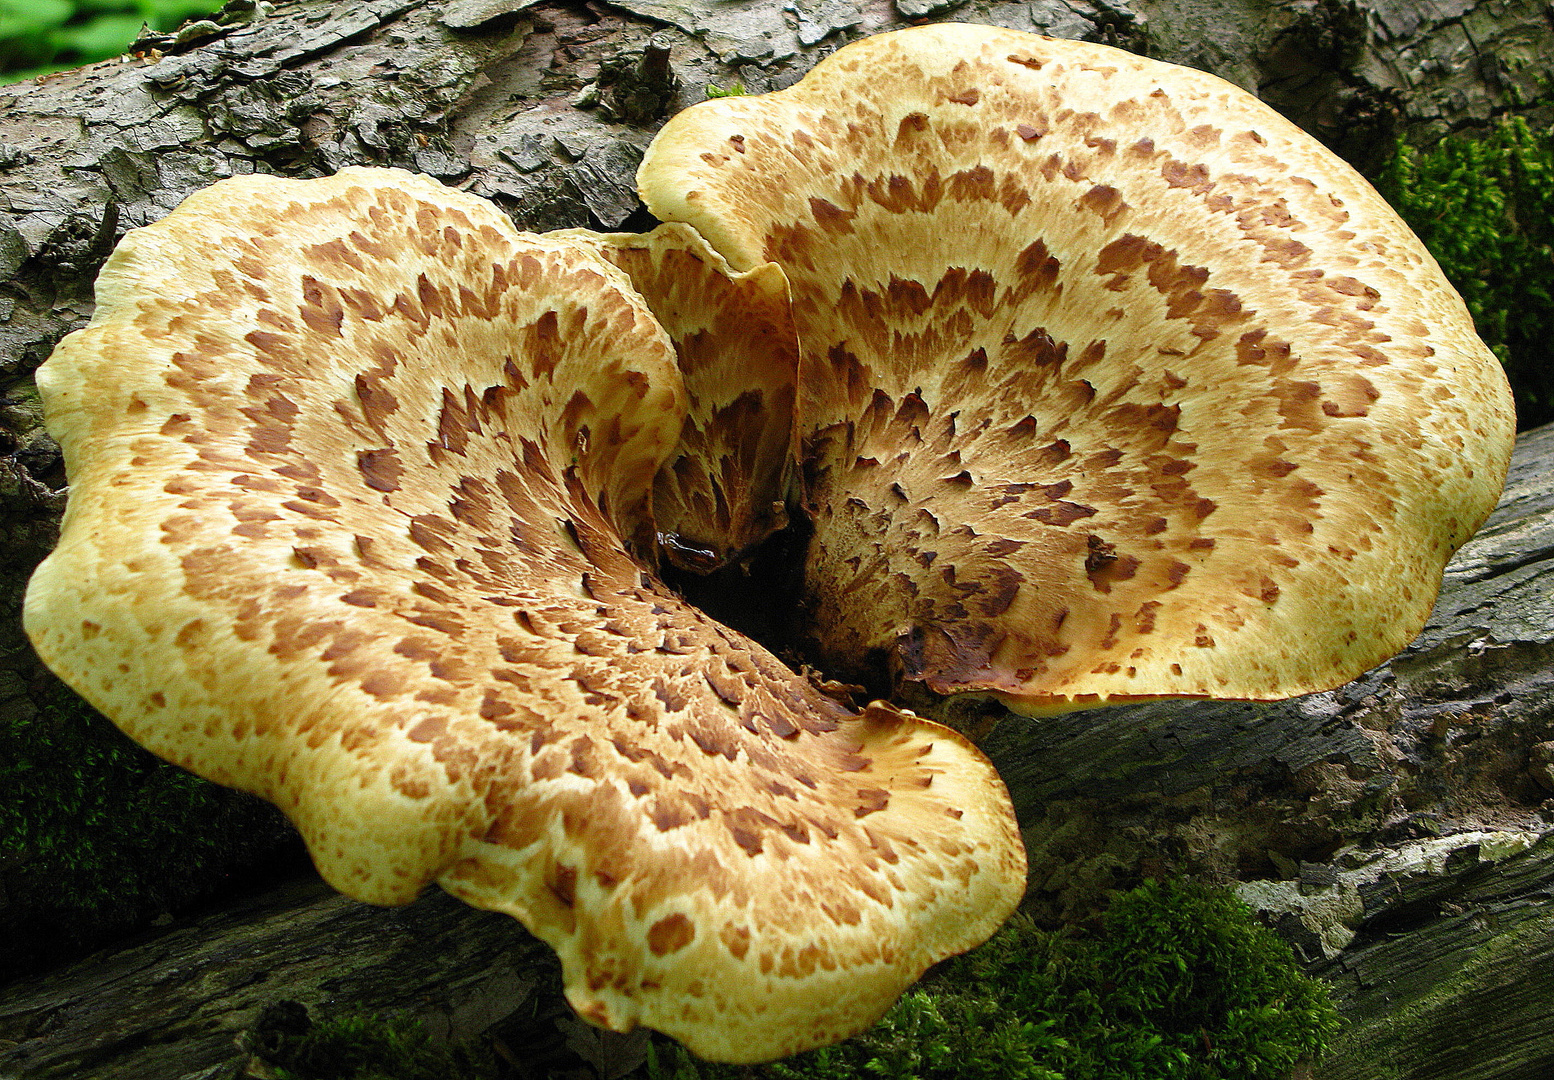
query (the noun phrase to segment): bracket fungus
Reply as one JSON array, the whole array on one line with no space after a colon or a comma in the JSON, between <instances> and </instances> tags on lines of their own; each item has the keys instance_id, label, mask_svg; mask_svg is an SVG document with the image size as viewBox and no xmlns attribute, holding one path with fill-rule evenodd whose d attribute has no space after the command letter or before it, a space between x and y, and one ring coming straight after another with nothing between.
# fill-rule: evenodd
<instances>
[{"instance_id":1,"label":"bracket fungus","mask_svg":"<svg viewBox=\"0 0 1554 1080\"><path fill-rule=\"evenodd\" d=\"M984 940L1020 900L1026 864L1006 791L988 763L964 737L881 700L850 709L684 599L663 577L737 563L794 515L813 529L804 562L806 633L834 670L993 696L1026 713L1164 696L1266 699L1336 686L1404 646L1428 614L1445 561L1493 507L1513 436L1505 378L1427 253L1360 177L1256 100L1216 78L1105 48L984 27L936 25L846 46L787 91L701 103L672 119L647 152L638 181L663 226L645 237L520 233L488 203L395 170L355 169L309 182L254 176L224 181L124 239L99 277L97 314L38 371L48 418L72 479L61 539L28 588L25 625L44 661L139 742L203 776L271 799L297 824L326 880L364 901L404 903L431 881L476 905L509 912L557 950L578 1013L617 1031L646 1023L722 1061L764 1060L838 1039L869 1025L927 965Z\"/></svg>"},{"instance_id":2,"label":"bracket fungus","mask_svg":"<svg viewBox=\"0 0 1554 1080\"><path fill-rule=\"evenodd\" d=\"M977 26L939 25L877 36L843 49L785 92L699 104L671 119L650 147L638 181L654 214L693 225L738 269L773 260L788 276L801 346L799 432L806 448L806 499L815 530L805 572L812 631L832 665L888 669L940 693L985 692L1028 714L1155 696L1269 699L1338 686L1401 649L1424 624L1446 561L1492 509L1507 467L1514 426L1505 378L1458 298L1418 240L1358 173L1255 98L1216 77L1099 46Z\"/></svg>"}]
</instances>

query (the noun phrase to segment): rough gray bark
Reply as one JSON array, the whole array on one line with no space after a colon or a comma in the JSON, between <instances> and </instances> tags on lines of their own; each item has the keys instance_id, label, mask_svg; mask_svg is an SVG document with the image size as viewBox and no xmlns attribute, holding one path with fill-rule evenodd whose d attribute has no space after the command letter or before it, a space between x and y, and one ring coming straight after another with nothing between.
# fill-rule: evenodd
<instances>
[{"instance_id":1,"label":"rough gray bark","mask_svg":"<svg viewBox=\"0 0 1554 1080\"><path fill-rule=\"evenodd\" d=\"M0 1005L0 1076L130 1080L210 1080L238 1075L275 1027L283 1027L293 1004L315 1009L332 1002L350 1002L352 1012L415 1015L440 1039L467 1040L513 1013L560 976L553 954L506 916L476 911L434 890L406 909L377 909L338 896L315 878L295 882L132 946L10 990Z\"/></svg>"},{"instance_id":2,"label":"rough gray bark","mask_svg":"<svg viewBox=\"0 0 1554 1080\"><path fill-rule=\"evenodd\" d=\"M1554 54L1554 17L1532 0L802 0L398 0L281 2L270 13L236 0L218 25L145 46L143 56L0 90L0 716L34 717L53 685L20 634L18 612L24 580L52 543L64 493L58 453L42 431L31 373L61 336L90 317L92 279L120 234L165 215L184 195L223 176L259 169L306 177L355 163L409 167L492 198L526 228L644 225L631 174L657 123L717 87L759 91L787 85L844 41L926 18L984 22L1114 43L1211 70L1255 90L1363 165L1393 130L1440 131L1474 125L1537 97L1538 59ZM1405 656L1338 691L1276 706L1179 704L1109 710L1038 722L947 707L979 732L1012 787L1033 859L1032 904L1045 917L1077 918L1140 873L1190 871L1231 879L1336 985L1352 1022L1323 1076L1381 1078L1541 1076L1554 1069L1550 1013L1554 919L1539 902L1554 885L1554 845L1540 840L1554 816L1554 721L1550 595L1544 563L1554 539L1554 432L1523 439L1506 503L1453 564L1436 618ZM380 1008L502 969L531 947L511 924L430 900L398 914L291 897L267 917L262 905L158 939L134 953L0 993L0 1076L184 1076L237 1059L212 1056L270 1000L335 1001ZM447 933L461 942L446 960L392 969L353 947L372 917L415 934ZM332 988L326 971L243 942L262 930L374 977ZM185 1020L172 1027L143 990L150 985ZM122 1026L97 1035L104 1015L122 1016Z\"/></svg>"},{"instance_id":3,"label":"rough gray bark","mask_svg":"<svg viewBox=\"0 0 1554 1080\"><path fill-rule=\"evenodd\" d=\"M1544 75L1554 42L1554 14L1539 0L1290 0L1139 0L1155 55L1212 71L1255 92L1365 171L1380 164L1398 130L1417 140L1475 127L1507 112L1531 110L1545 123L1550 119Z\"/></svg>"}]
</instances>

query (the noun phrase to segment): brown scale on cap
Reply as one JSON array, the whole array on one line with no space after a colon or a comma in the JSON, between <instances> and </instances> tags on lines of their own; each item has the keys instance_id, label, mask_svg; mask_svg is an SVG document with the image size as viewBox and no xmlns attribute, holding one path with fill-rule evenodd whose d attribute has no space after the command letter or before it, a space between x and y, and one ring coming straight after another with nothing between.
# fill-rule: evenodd
<instances>
[{"instance_id":1,"label":"brown scale on cap","mask_svg":"<svg viewBox=\"0 0 1554 1080\"><path fill-rule=\"evenodd\" d=\"M682 569L704 574L730 562L785 525L796 463L794 432L798 350L785 277L779 268L769 263L738 274L688 226L667 223L648 234L596 234L579 229L553 234L590 247L626 272L674 344L687 392L687 414L677 450L656 476L653 505L663 556Z\"/></svg>"},{"instance_id":2,"label":"brown scale on cap","mask_svg":"<svg viewBox=\"0 0 1554 1080\"><path fill-rule=\"evenodd\" d=\"M1159 695L1271 699L1335 686L1399 650L1418 630L1432 605L1444 563L1494 505L1508 460L1514 426L1504 376L1424 248L1354 171L1252 97L1214 77L1096 46L985 27L940 24L882 35L846 47L784 92L703 103L673 118L649 150L638 181L655 215L693 225L738 269L775 261L789 278L801 353L799 427L807 455L805 498L816 528L805 576L816 638L834 663L861 669L885 655L894 674L943 692L990 691L1026 713Z\"/></svg>"},{"instance_id":3,"label":"brown scale on cap","mask_svg":"<svg viewBox=\"0 0 1554 1080\"><path fill-rule=\"evenodd\" d=\"M782 522L800 439L803 506L815 526L805 574L814 635L841 672L877 665L942 692L989 691L1027 713L1154 696L1277 697L1336 685L1401 647L1428 613L1444 562L1494 504L1513 428L1504 377L1426 252L1356 174L1253 99L1214 78L1103 48L981 27L933 25L849 45L788 91L697 105L666 125L639 174L646 201L670 225L645 238L519 235L487 204L397 172L356 170L309 183L254 176L219 184L123 242L100 278L97 314L38 373L73 484L60 544L28 589L26 625L46 662L143 744L213 779L265 795L292 815L328 880L364 900L404 903L428 882L518 918L557 949L578 1012L617 1030L644 1022L724 1061L772 1058L859 1031L931 962L983 941L1019 900L1025 865L1006 793L986 761L959 736L882 702L851 712L665 587L642 561L657 553L697 571L738 557Z\"/></svg>"},{"instance_id":4,"label":"brown scale on cap","mask_svg":"<svg viewBox=\"0 0 1554 1080\"><path fill-rule=\"evenodd\" d=\"M296 822L326 879L353 897L403 904L431 880L475 905L510 912L560 953L571 1003L590 1021L620 1030L646 1023L724 1061L767 1059L838 1039L871 1023L930 963L983 941L1012 909L1024 887L1024 858L1006 792L986 761L958 735L882 703L855 714L839 707L757 645L690 608L632 557L653 544L652 478L676 453L689 406L670 340L624 274L583 243L518 234L492 206L400 172L351 169L326 180L234 179L194 195L164 221L129 234L103 270L92 325L66 339L39 373L52 433L62 445L73 486L58 550L37 570L26 600L26 627L44 660L135 739L201 775L270 798ZM787 419L761 445L785 459ZM780 485L780 462L759 482Z\"/></svg>"}]
</instances>

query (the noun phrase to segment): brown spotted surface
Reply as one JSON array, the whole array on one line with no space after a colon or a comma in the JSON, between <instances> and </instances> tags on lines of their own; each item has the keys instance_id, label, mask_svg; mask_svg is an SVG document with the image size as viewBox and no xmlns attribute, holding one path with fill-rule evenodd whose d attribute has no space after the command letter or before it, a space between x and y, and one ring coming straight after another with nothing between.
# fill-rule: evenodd
<instances>
[{"instance_id":1,"label":"brown spotted surface","mask_svg":"<svg viewBox=\"0 0 1554 1080\"><path fill-rule=\"evenodd\" d=\"M801 349L799 426L807 456L805 497L817 527L805 575L816 637L843 664L879 664L941 692L990 691L1027 713L1158 695L1268 699L1337 685L1401 649L1430 610L1444 563L1495 504L1514 429L1505 377L1425 249L1355 172L1253 98L1217 78L1106 48L985 27L940 25L881 35L844 48L788 91L700 104L670 120L638 173L645 200L661 219L689 222L739 269L774 260L789 277Z\"/></svg>"},{"instance_id":2,"label":"brown spotted surface","mask_svg":"<svg viewBox=\"0 0 1554 1080\"><path fill-rule=\"evenodd\" d=\"M164 221L126 236L99 280L97 315L39 370L50 430L63 446L72 486L60 545L31 581L25 624L43 659L135 739L201 775L270 798L296 822L327 880L364 901L405 903L431 880L475 904L512 913L560 953L570 1001L588 1020L623 1031L640 1022L672 1034L704 1056L740 1061L770 1058L838 1039L869 1024L932 962L982 941L1012 909L1024 887L1024 857L1005 791L986 761L958 735L885 705L846 712L756 645L684 604L629 554L651 541L653 475L676 451L689 406L670 340L624 274L583 244L518 234L490 205L401 172L351 169L327 180L233 179L193 196Z\"/></svg>"},{"instance_id":3,"label":"brown spotted surface","mask_svg":"<svg viewBox=\"0 0 1554 1080\"><path fill-rule=\"evenodd\" d=\"M738 274L689 227L671 222L647 234L597 234L577 229L552 235L590 246L627 273L674 344L687 392L687 413L678 446L656 476L653 508L663 557L681 568L703 574L728 563L786 524L795 464L794 435L798 348L783 271L769 263Z\"/></svg>"}]
</instances>

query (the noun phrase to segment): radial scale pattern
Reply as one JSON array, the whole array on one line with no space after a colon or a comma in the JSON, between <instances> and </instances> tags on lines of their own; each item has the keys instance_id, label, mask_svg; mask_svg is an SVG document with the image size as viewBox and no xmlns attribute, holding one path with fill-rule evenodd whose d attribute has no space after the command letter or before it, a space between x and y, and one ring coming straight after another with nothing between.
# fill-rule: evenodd
<instances>
[{"instance_id":1,"label":"radial scale pattern","mask_svg":"<svg viewBox=\"0 0 1554 1080\"><path fill-rule=\"evenodd\" d=\"M1103 48L983 27L927 26L849 45L782 93L705 102L670 121L646 155L638 181L664 226L644 237L519 233L489 204L398 171L357 169L312 182L256 176L223 181L123 241L99 278L97 312L38 372L50 431L62 445L72 485L60 543L28 588L25 625L44 661L134 738L205 777L270 798L296 822L326 879L361 900L403 904L431 881L477 905L511 913L559 952L570 1001L588 1020L620 1031L646 1023L721 1061L765 1060L846 1037L871 1023L931 963L984 941L1020 900L1026 863L1006 789L963 737L881 700L855 711L690 604L657 576L750 564L752 549L796 516L811 526L801 611L833 671L996 695L1026 713L1161 696L1274 698L1338 685L1402 647L1426 618L1445 562L1493 506L1509 457L1513 425L1505 379L1430 257L1360 177L1253 99L1215 78Z\"/></svg>"},{"instance_id":2,"label":"radial scale pattern","mask_svg":"<svg viewBox=\"0 0 1554 1080\"><path fill-rule=\"evenodd\" d=\"M638 178L651 210L699 229L737 268L774 260L788 275L802 350L799 429L807 444L806 500L817 528L806 573L815 634L825 654L861 670L881 667L942 692L991 691L1026 713L1152 696L1279 697L1338 685L1400 649L1424 623L1445 562L1494 505L1507 462L1513 425L1504 378L1456 296L1417 240L1355 172L1252 97L1215 77L1095 46L982 27L942 25L882 35L845 48L788 91L700 104L672 119L652 146Z\"/></svg>"},{"instance_id":3,"label":"radial scale pattern","mask_svg":"<svg viewBox=\"0 0 1554 1080\"><path fill-rule=\"evenodd\" d=\"M647 234L597 234L579 229L552 234L591 248L625 271L673 342L687 390L687 415L676 452L657 474L653 504L662 556L679 568L703 574L730 563L786 524L794 472L798 346L784 274L770 262L738 274L689 227L671 222Z\"/></svg>"},{"instance_id":4,"label":"radial scale pattern","mask_svg":"<svg viewBox=\"0 0 1554 1080\"><path fill-rule=\"evenodd\" d=\"M296 822L325 878L345 893L378 903L407 903L430 880L479 906L510 912L559 952L571 1003L590 1021L622 1031L644 1022L723 1060L766 1059L837 1039L870 1024L928 964L984 940L1010 912L1024 888L1024 857L1005 792L987 762L958 735L881 703L857 714L839 707L757 645L690 608L631 556L626 537L653 534L647 495L681 433L688 405L669 340L623 274L584 244L520 234L490 205L399 172L353 169L324 181L251 177L210 188L121 244L101 278L94 323L62 344L38 376L73 482L61 544L33 578L26 624L43 658L140 743L201 775L269 798Z\"/></svg>"}]
</instances>

